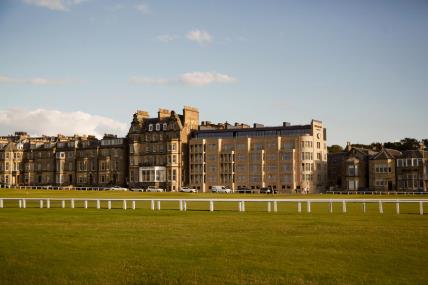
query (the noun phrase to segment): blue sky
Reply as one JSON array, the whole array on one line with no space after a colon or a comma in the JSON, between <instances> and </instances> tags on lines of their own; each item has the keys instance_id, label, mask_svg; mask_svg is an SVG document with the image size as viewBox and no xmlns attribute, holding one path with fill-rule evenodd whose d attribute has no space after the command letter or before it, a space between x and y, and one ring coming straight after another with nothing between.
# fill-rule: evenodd
<instances>
[{"instance_id":1,"label":"blue sky","mask_svg":"<svg viewBox=\"0 0 428 285\"><path fill-rule=\"evenodd\" d=\"M117 132L122 135L126 132L134 110L144 109L155 115L159 107L181 110L183 104L200 108L201 120L254 123L278 125L285 121L295 124L308 124L313 117L327 124L329 144L344 144L348 141L366 143L374 141L398 140L404 137L428 138L428 1L124 1L90 0L2 0L0 4L0 131L3 135L18 129L40 134Z\"/></svg>"}]
</instances>

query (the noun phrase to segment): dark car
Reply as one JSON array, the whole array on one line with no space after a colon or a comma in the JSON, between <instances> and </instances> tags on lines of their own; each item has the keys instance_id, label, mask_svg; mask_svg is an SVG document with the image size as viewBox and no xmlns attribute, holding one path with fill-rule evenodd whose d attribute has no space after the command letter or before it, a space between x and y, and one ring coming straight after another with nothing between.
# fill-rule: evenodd
<instances>
[{"instance_id":1,"label":"dark car","mask_svg":"<svg viewBox=\"0 0 428 285\"><path fill-rule=\"evenodd\" d=\"M264 187L260 188L260 194L276 194L279 192L275 189L270 188L272 187Z\"/></svg>"},{"instance_id":2,"label":"dark car","mask_svg":"<svg viewBox=\"0 0 428 285\"><path fill-rule=\"evenodd\" d=\"M253 190L252 190L247 187L243 186L244 187L237 187L239 188L235 191L238 193L253 193Z\"/></svg>"}]
</instances>

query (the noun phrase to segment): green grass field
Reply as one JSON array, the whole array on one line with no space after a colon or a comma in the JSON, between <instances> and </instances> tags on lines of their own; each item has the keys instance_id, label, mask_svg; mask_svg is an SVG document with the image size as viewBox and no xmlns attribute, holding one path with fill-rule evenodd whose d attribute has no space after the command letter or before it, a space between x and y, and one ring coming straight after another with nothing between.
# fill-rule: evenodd
<instances>
[{"instance_id":1,"label":"green grass field","mask_svg":"<svg viewBox=\"0 0 428 285\"><path fill-rule=\"evenodd\" d=\"M83 209L83 205L76 203L76 209L63 209L53 202L51 209L39 209L37 202L29 203L26 209L17 208L16 202L5 202L6 208L0 209L0 284L425 284L428 279L428 215L418 215L418 205L402 205L398 216L395 212L395 204L385 205L384 214L379 214L377 205L369 205L364 215L360 205L348 205L348 213L342 213L340 204L335 205L333 214L329 213L327 204L313 204L311 213L298 213L294 203L280 204L277 213L267 213L265 204L247 203L245 213L238 212L236 204L216 204L216 212L209 212L206 203L189 203L187 212L179 212L177 203L163 203L161 211L150 211L148 203L137 203L137 210L121 210L121 204L114 204L114 209ZM91 198L204 197L225 197L211 194L150 193L127 193L111 192L0 190L0 197L84 197ZM303 198L356 198L357 196L341 196L311 195ZM257 198L272 197L264 195L227 195L226 197L251 197ZM286 195L279 198L304 197Z\"/></svg>"}]
</instances>

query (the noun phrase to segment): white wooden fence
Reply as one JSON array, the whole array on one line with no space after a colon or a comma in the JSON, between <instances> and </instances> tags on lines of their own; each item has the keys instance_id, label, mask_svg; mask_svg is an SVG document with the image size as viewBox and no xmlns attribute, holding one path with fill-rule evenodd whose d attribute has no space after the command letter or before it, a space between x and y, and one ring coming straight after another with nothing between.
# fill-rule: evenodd
<instances>
[{"instance_id":1,"label":"white wooden fence","mask_svg":"<svg viewBox=\"0 0 428 285\"><path fill-rule=\"evenodd\" d=\"M89 202L95 202L96 209L101 209L101 202L107 203L107 209L112 209L112 202L119 202L124 210L130 208L134 210L136 209L137 202L150 202L150 210L161 210L161 202L177 202L179 211L187 211L193 202L204 202L208 205L207 210L211 211L215 211L215 203L236 203L239 212L246 212L246 203L258 203L265 204L267 212L277 212L279 204L295 204L299 214L306 208L306 212L311 213L313 204L326 204L330 213L333 213L334 204L340 204L342 213L346 213L349 204L360 204L363 213L367 213L367 205L372 204L377 205L378 213L384 214L384 204L391 204L395 205L395 212L400 215L400 205L405 204L417 204L420 216L424 214L424 203L428 203L428 199L220 199L200 198L184 199L164 198L160 199L156 198L147 198L143 199L131 198L127 199L107 198L97 199L99 198L0 198L0 209L6 207L6 201L8 201L7 206L10 207L27 208L27 202L36 202L40 208L51 208L51 202L59 202L61 208L66 208L66 203L71 208L75 208L77 202L85 208L88 208Z\"/></svg>"}]
</instances>

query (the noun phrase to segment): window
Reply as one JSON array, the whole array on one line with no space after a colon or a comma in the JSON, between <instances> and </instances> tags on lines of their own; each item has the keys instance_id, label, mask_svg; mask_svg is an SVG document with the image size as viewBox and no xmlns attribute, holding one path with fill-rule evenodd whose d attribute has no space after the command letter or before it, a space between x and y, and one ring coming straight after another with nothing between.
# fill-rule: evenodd
<instances>
[{"instance_id":1,"label":"window","mask_svg":"<svg viewBox=\"0 0 428 285\"><path fill-rule=\"evenodd\" d=\"M156 123L156 131L160 131L160 123Z\"/></svg>"},{"instance_id":2,"label":"window","mask_svg":"<svg viewBox=\"0 0 428 285\"><path fill-rule=\"evenodd\" d=\"M348 170L347 172L348 176L358 176L358 165L348 165Z\"/></svg>"},{"instance_id":3,"label":"window","mask_svg":"<svg viewBox=\"0 0 428 285\"><path fill-rule=\"evenodd\" d=\"M172 171L172 181L176 181L177 171L178 170L174 169Z\"/></svg>"},{"instance_id":4,"label":"window","mask_svg":"<svg viewBox=\"0 0 428 285\"><path fill-rule=\"evenodd\" d=\"M312 148L313 144L312 145L312 141L302 141L301 144L302 148Z\"/></svg>"},{"instance_id":5,"label":"window","mask_svg":"<svg viewBox=\"0 0 428 285\"><path fill-rule=\"evenodd\" d=\"M149 124L149 131L153 131L153 124Z\"/></svg>"},{"instance_id":6,"label":"window","mask_svg":"<svg viewBox=\"0 0 428 285\"><path fill-rule=\"evenodd\" d=\"M303 171L312 171L313 169L313 163L303 163Z\"/></svg>"},{"instance_id":7,"label":"window","mask_svg":"<svg viewBox=\"0 0 428 285\"><path fill-rule=\"evenodd\" d=\"M163 123L163 130L166 131L167 129L167 123Z\"/></svg>"},{"instance_id":8,"label":"window","mask_svg":"<svg viewBox=\"0 0 428 285\"><path fill-rule=\"evenodd\" d=\"M178 156L174 155L172 157L172 163L177 163L177 157Z\"/></svg>"},{"instance_id":9,"label":"window","mask_svg":"<svg viewBox=\"0 0 428 285\"><path fill-rule=\"evenodd\" d=\"M311 152L302 152L302 160L312 160L313 158L313 153Z\"/></svg>"},{"instance_id":10,"label":"window","mask_svg":"<svg viewBox=\"0 0 428 285\"><path fill-rule=\"evenodd\" d=\"M292 153L284 153L281 155L281 159L284 160L291 160L292 158Z\"/></svg>"}]
</instances>

